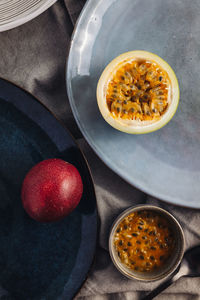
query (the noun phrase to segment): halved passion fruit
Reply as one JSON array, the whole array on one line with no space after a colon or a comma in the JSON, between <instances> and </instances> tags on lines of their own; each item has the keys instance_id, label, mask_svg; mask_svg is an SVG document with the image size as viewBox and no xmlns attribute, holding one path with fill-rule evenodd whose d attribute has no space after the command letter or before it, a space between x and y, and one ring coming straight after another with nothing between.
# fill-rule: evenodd
<instances>
[{"instance_id":1,"label":"halved passion fruit","mask_svg":"<svg viewBox=\"0 0 200 300\"><path fill-rule=\"evenodd\" d=\"M109 63L103 72L99 80L97 87L97 100L100 111L105 120L112 126L117 129L124 132L134 134L141 134L151 132L159 129L168 123L175 113L178 106L179 98L179 85L175 73L167 63L157 55L144 51L132 51L122 54Z\"/></svg>"}]
</instances>

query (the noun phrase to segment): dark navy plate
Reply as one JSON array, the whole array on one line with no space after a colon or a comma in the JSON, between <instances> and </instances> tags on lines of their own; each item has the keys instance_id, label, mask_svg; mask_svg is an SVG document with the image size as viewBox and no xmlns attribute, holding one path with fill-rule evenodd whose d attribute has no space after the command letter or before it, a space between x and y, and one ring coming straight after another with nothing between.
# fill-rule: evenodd
<instances>
[{"instance_id":1,"label":"dark navy plate","mask_svg":"<svg viewBox=\"0 0 200 300\"><path fill-rule=\"evenodd\" d=\"M86 161L70 134L61 125L48 110L31 95L18 87L0 78L0 210L0 284L2 288L1 294L5 294L4 299L32 299L36 300L53 299L71 299L76 293L85 279L92 262L96 245L97 223L96 199L92 179ZM71 214L61 221L50 224L42 224L31 219L25 212L22 206L20 197L21 185L27 171L39 161L54 157L61 158L75 165L81 174L84 185L84 193L79 205Z\"/></svg>"}]
</instances>

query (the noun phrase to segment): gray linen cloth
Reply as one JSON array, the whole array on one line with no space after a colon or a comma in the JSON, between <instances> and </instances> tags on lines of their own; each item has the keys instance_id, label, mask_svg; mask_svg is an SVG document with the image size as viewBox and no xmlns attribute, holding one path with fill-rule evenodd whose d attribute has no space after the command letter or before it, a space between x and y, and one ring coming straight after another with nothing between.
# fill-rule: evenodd
<instances>
[{"instance_id":1,"label":"gray linen cloth","mask_svg":"<svg viewBox=\"0 0 200 300\"><path fill-rule=\"evenodd\" d=\"M65 65L67 52L73 27L77 17L84 4L84 0L60 0L47 11L35 19L24 25L6 32L0 33L0 76L16 83L28 90L41 100L69 129L78 140L80 146L87 158L93 174L97 198L97 202L100 219L100 231L97 248L95 262L85 283L76 297L79 300L85 299L92 300L124 299L131 300L137 299L147 291L151 290L157 286L159 282L149 283L144 283L127 279L118 272L112 263L108 251L108 239L110 227L116 216L126 208L133 205L141 203L152 203L168 210L178 219L183 226L185 234L187 248L200 243L200 211L173 206L157 200L141 192L124 181L105 166L102 162L94 153L85 140L81 138L81 135L76 125L70 109L65 86ZM155 299L169 299L183 300L200 299L200 278L182 278Z\"/></svg>"}]
</instances>

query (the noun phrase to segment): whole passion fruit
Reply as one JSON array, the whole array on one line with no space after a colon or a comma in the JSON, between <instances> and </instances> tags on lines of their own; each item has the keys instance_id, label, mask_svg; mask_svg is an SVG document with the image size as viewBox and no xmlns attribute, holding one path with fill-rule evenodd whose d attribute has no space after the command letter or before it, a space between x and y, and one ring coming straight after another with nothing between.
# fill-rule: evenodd
<instances>
[{"instance_id":1,"label":"whole passion fruit","mask_svg":"<svg viewBox=\"0 0 200 300\"><path fill-rule=\"evenodd\" d=\"M179 88L178 81L174 72L170 66L160 57L152 53L144 51L131 51L122 54L109 63L102 73L97 86L97 100L100 111L105 120L113 127L121 131L132 134L142 134L152 132L159 129L168 123L174 115L177 109L179 101Z\"/></svg>"},{"instance_id":2,"label":"whole passion fruit","mask_svg":"<svg viewBox=\"0 0 200 300\"><path fill-rule=\"evenodd\" d=\"M21 195L23 207L30 217L40 222L51 222L60 220L72 212L79 203L83 192L83 183L79 172L75 166L67 162L57 158L44 160L32 167L26 175L22 185Z\"/></svg>"}]
</instances>

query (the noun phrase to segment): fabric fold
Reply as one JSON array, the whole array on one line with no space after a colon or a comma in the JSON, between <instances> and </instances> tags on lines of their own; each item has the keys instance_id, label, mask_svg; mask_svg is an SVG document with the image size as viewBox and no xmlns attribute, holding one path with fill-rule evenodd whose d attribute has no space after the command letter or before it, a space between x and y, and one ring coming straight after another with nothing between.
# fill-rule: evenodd
<instances>
[{"instance_id":1,"label":"fabric fold","mask_svg":"<svg viewBox=\"0 0 200 300\"><path fill-rule=\"evenodd\" d=\"M40 16L24 25L9 31L0 34L0 41L1 45L0 52L1 57L0 66L0 76L4 77L15 82L26 89L40 99L72 133L76 138L81 136L80 132L73 117L67 95L65 77L65 71L67 50L70 43L70 36L77 18L84 5L85 0L60 0ZM159 282L146 283L128 279L123 276L114 266L110 258L108 250L108 240L111 225L120 212L131 206L143 203L149 203L160 206L172 213L180 222L184 229L187 248L200 244L200 211L187 208L178 207L158 200L145 194L127 183L107 167L97 156L84 139L77 140L88 161L91 169L94 180L97 199L97 203L100 219L100 229L96 255L94 264L88 275L87 279L75 299L98 300L130 300L139 299L146 292L151 290L157 286ZM181 279L156 298L162 300L195 300L200 299L200 278L190 278L186 277ZM5 294L5 291L0 291L0 293Z\"/></svg>"}]
</instances>

